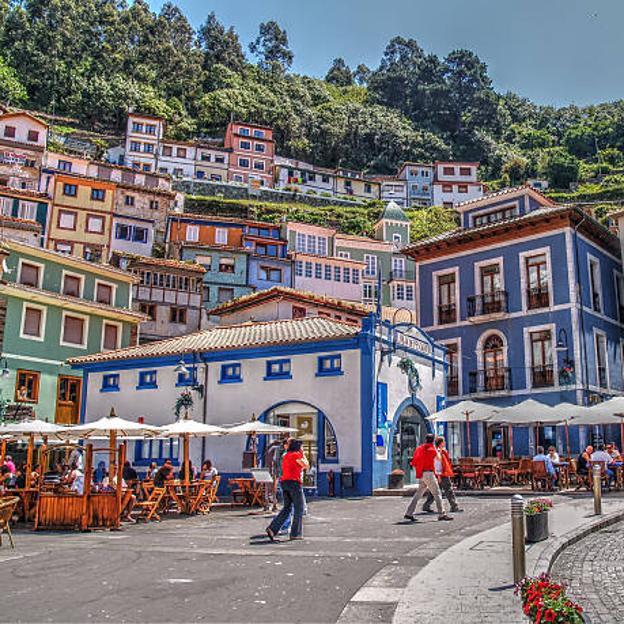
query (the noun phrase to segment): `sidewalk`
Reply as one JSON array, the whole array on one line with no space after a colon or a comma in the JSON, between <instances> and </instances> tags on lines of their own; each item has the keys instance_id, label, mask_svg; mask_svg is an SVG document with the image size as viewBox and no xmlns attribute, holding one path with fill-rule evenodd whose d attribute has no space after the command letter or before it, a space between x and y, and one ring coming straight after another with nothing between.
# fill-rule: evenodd
<instances>
[{"instance_id":1,"label":"sidewalk","mask_svg":"<svg viewBox=\"0 0 624 624\"><path fill-rule=\"evenodd\" d=\"M526 624L518 598L514 596L511 551L511 528L508 522L502 525L467 538L444 551L411 579L401 596L394 615L393 624L411 624L422 621L432 624L447 624L451 621L467 624L484 624L503 621L507 624ZM546 541L528 546L526 553L526 574L533 576L549 570L552 560L568 543L576 541L592 531L624 517L624 499L603 498L603 516L593 516L593 498L589 497L571 500L562 497L553 497L555 507L550 513L551 538Z\"/></svg>"}]
</instances>

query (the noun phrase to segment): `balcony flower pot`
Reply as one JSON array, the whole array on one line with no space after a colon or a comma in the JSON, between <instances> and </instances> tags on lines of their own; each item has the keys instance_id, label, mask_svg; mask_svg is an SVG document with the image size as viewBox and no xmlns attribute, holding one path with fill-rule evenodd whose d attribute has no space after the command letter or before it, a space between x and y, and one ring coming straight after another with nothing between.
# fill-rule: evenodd
<instances>
[{"instance_id":1,"label":"balcony flower pot","mask_svg":"<svg viewBox=\"0 0 624 624\"><path fill-rule=\"evenodd\" d=\"M526 541L529 543L534 543L548 539L549 535L549 528L548 517L550 509L552 509L552 502L548 499L534 499L527 504L525 508L526 534Z\"/></svg>"},{"instance_id":2,"label":"balcony flower pot","mask_svg":"<svg viewBox=\"0 0 624 624\"><path fill-rule=\"evenodd\" d=\"M402 489L404 485L404 472L398 469L391 472L388 476L388 489Z\"/></svg>"}]
</instances>

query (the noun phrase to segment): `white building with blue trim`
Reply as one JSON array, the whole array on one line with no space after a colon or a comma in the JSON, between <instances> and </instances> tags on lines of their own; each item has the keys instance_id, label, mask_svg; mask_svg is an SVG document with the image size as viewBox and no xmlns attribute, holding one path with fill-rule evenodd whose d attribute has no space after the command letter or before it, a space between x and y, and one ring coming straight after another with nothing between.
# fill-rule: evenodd
<instances>
[{"instance_id":1,"label":"white building with blue trim","mask_svg":"<svg viewBox=\"0 0 624 624\"><path fill-rule=\"evenodd\" d=\"M114 408L118 415L156 425L172 423L175 400L190 386L194 399L192 418L220 426L248 421L254 414L262 420L297 428L313 468L305 484L321 495L327 494L330 470L337 476L343 466L354 468L354 487L341 492L340 479L336 479L336 493L347 495L368 495L377 487L385 487L391 470L401 465L430 427L425 418L445 404L445 350L417 327L405 324L392 326L370 315L361 326L320 317L263 322L217 327L181 337L71 360L71 365L84 371L84 387L81 418L83 422L94 421ZM241 474L246 437L229 436L191 441L191 461L198 466L204 458L212 460L224 478ZM139 469L152 461L179 460L177 442L155 440L130 443L129 458ZM182 359L191 373L175 372Z\"/></svg>"}]
</instances>

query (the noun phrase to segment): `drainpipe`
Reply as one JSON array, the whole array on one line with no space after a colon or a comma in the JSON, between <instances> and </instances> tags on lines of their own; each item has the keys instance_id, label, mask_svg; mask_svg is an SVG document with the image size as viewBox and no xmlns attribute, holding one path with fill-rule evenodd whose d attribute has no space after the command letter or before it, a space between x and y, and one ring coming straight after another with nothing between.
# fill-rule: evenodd
<instances>
[{"instance_id":1,"label":"drainpipe","mask_svg":"<svg viewBox=\"0 0 624 624\"><path fill-rule=\"evenodd\" d=\"M583 367L583 379L584 399L583 403L587 405L589 396L588 381L588 371L587 350L585 330L583 302L583 297L580 278L580 265L578 245L578 228L586 221L586 216L583 212L583 217L579 223L574 227L574 243L576 270L577 290L577 303L579 307L580 315L581 343L581 355L583 359L582 363Z\"/></svg>"},{"instance_id":2,"label":"drainpipe","mask_svg":"<svg viewBox=\"0 0 624 624\"><path fill-rule=\"evenodd\" d=\"M208 379L209 367L208 363L204 360L204 378L203 382L204 386L203 398L202 417L202 421L205 425L207 422L208 396ZM202 464L206 459L206 436L202 436L202 444L201 448Z\"/></svg>"}]
</instances>

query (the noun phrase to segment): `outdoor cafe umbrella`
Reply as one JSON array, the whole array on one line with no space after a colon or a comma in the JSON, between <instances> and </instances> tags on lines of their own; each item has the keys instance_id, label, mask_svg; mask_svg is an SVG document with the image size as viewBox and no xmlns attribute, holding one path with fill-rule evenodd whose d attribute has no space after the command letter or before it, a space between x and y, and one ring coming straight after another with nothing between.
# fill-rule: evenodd
<instances>
[{"instance_id":1,"label":"outdoor cafe umbrella","mask_svg":"<svg viewBox=\"0 0 624 624\"><path fill-rule=\"evenodd\" d=\"M203 423L190 419L187 412L175 422L160 428L160 435L167 437L183 437L183 448L184 482L187 503L189 499L188 495L190 482L189 456L190 452L190 437L197 437L218 436L226 433L226 429L213 425Z\"/></svg>"},{"instance_id":2,"label":"outdoor cafe umbrella","mask_svg":"<svg viewBox=\"0 0 624 624\"><path fill-rule=\"evenodd\" d=\"M598 412L617 417L620 426L621 446L624 446L624 397L618 396L619 397L614 397L602 403L599 403L588 409L593 413ZM612 420L605 424L614 424Z\"/></svg>"},{"instance_id":3,"label":"outdoor cafe umbrella","mask_svg":"<svg viewBox=\"0 0 624 624\"><path fill-rule=\"evenodd\" d=\"M471 422L478 422L487 421L495 415L499 410L499 408L483 403L468 400L464 400L454 405L439 411L428 417L427 420L451 423L460 423L465 422L467 425L468 455L471 456Z\"/></svg>"}]
</instances>

